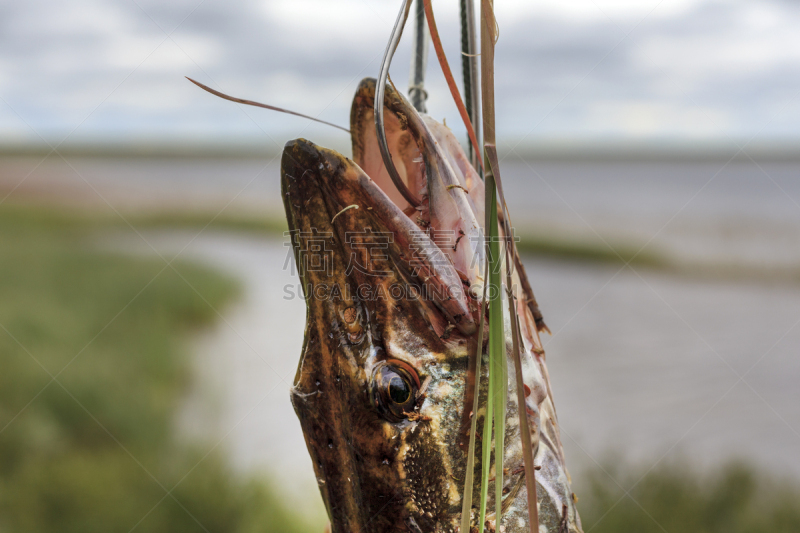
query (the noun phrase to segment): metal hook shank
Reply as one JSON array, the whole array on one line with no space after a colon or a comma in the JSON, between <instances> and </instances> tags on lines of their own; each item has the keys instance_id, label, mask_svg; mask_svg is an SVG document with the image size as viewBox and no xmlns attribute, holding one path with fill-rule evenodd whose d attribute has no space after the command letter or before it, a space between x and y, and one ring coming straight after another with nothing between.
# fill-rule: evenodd
<instances>
[{"instance_id":1,"label":"metal hook shank","mask_svg":"<svg viewBox=\"0 0 800 533\"><path fill-rule=\"evenodd\" d=\"M413 24L414 33L413 38L410 83L408 94L412 104L420 113L427 113L425 102L428 96L424 86L425 73L427 65L429 34L424 8L424 0L416 0L415 13Z\"/></svg>"},{"instance_id":2,"label":"metal hook shank","mask_svg":"<svg viewBox=\"0 0 800 533\"><path fill-rule=\"evenodd\" d=\"M384 121L384 102L385 88L392 58L401 37L404 25L408 16L411 0L404 0L402 5L383 58L376 88L374 102L374 116L378 143L384 164L395 186L409 204L415 207L419 206L421 202L412 194L399 174L393 163L386 136Z\"/></svg>"}]
</instances>

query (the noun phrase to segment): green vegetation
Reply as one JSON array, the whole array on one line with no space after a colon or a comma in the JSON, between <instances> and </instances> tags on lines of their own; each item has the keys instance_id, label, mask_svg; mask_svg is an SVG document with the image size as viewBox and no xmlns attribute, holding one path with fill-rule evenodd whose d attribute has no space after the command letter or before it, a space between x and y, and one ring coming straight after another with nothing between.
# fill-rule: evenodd
<instances>
[{"instance_id":1,"label":"green vegetation","mask_svg":"<svg viewBox=\"0 0 800 533\"><path fill-rule=\"evenodd\" d=\"M795 533L800 531L800 487L787 483L780 483L758 476L752 468L738 463L732 463L707 476L700 476L685 464L665 464L644 475L643 471L628 467L609 467L605 469L619 484L614 483L607 474L598 469L585 473L581 480L584 487L578 505L585 533L621 533L625 532L648 533L678 532L693 533ZM626 496L620 486L630 490L630 496Z\"/></svg>"},{"instance_id":2,"label":"green vegetation","mask_svg":"<svg viewBox=\"0 0 800 533\"><path fill-rule=\"evenodd\" d=\"M522 256L560 260L582 263L605 264L621 267L626 263L638 270L658 270L669 274L696 279L702 279L778 283L800 283L800 267L778 267L743 265L724 263L680 263L665 255L647 250L640 251L639 247L614 243L610 246L602 241L591 242L521 233L518 248Z\"/></svg>"},{"instance_id":3,"label":"green vegetation","mask_svg":"<svg viewBox=\"0 0 800 533\"><path fill-rule=\"evenodd\" d=\"M520 253L530 256L591 263L605 263L622 265L624 261L631 261L632 266L667 269L674 268L667 259L649 252L638 253L637 248L616 245L613 250L603 243L595 243L548 237L531 234L521 234L517 245ZM200 229L208 225L208 229L222 229L240 232L280 235L289 229L283 217L263 217L248 215L233 216L224 214L212 219L208 213L188 212L129 213L125 218L138 229L166 227L173 228L193 228ZM38 206L15 206L3 205L4 218L13 219L25 224L48 225L85 229L100 226L108 228L128 226L117 214L75 210L63 207L45 208Z\"/></svg>"},{"instance_id":4,"label":"green vegetation","mask_svg":"<svg viewBox=\"0 0 800 533\"><path fill-rule=\"evenodd\" d=\"M517 246L521 255L581 262L615 264L621 266L627 262L636 267L657 268L668 268L672 266L667 259L651 252L643 251L630 246L623 246L615 245L613 249L602 242L593 243L523 234Z\"/></svg>"},{"instance_id":5,"label":"green vegetation","mask_svg":"<svg viewBox=\"0 0 800 533\"><path fill-rule=\"evenodd\" d=\"M129 228L126 221L139 230L158 228L226 229L241 232L263 233L281 235L289 228L283 217L262 217L243 215L238 216L222 214L217 216L204 212L186 211L125 213L125 221L118 215L109 211L82 210L63 206L45 206L41 204L13 204L6 202L0 210L0 222L9 227L38 228L43 231L48 231L53 228L64 230L77 230L83 232L87 230L100 229Z\"/></svg>"},{"instance_id":6,"label":"green vegetation","mask_svg":"<svg viewBox=\"0 0 800 533\"><path fill-rule=\"evenodd\" d=\"M179 261L170 269L159 258L135 258L99 251L88 245L93 230L112 228L107 219L5 205L0 208L0 532L59 532L104 533L112 531L286 533L304 530L264 483L235 478L218 454L176 442L172 428L176 407L188 379L189 361L183 343L187 335L215 319L214 308L221 308L238 292L236 282L206 269Z\"/></svg>"},{"instance_id":7,"label":"green vegetation","mask_svg":"<svg viewBox=\"0 0 800 533\"><path fill-rule=\"evenodd\" d=\"M612 242L613 249L602 241L588 241L530 233L520 233L517 246L522 256L590 264L606 264L621 268L626 262L638 270L657 270L669 274L692 278L737 281L749 281L773 283L800 283L800 267L762 267L720 263L703 263L699 264L679 263L664 255L649 250L639 251L639 247ZM232 215L222 214L215 218L206 212L165 212L126 214L126 220L138 229L167 228L187 228L230 231L280 236L288 229L285 219L280 216L266 217L244 214ZM4 218L13 218L21 223L39 225L58 225L65 228L87 229L96 227L113 228L127 228L127 224L116 214L82 211L61 207L44 209L40 206L13 206L3 205Z\"/></svg>"}]
</instances>

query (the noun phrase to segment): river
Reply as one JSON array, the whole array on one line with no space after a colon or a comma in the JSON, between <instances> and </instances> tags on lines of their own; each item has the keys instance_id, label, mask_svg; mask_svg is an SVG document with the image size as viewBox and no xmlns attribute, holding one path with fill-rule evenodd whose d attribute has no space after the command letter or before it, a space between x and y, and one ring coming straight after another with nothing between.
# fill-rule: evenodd
<instances>
[{"instance_id":1,"label":"river","mask_svg":"<svg viewBox=\"0 0 800 533\"><path fill-rule=\"evenodd\" d=\"M571 263L526 258L528 273L553 335L544 338L564 444L573 475L613 455L647 466L677 457L705 468L737 456L774 474L800 478L800 287L787 282L683 277L615 265ZM540 234L604 244L642 247L681 260L761 267L800 267L800 164L743 161L694 163L640 162L581 163L530 162L508 158L503 164L506 191L515 225ZM181 256L205 262L237 276L244 283L244 296L213 329L192 342L197 356L195 383L178 420L182 432L221 445L236 468L245 473L268 473L297 502L319 501L302 435L287 395L300 353L304 323L304 301L287 297L286 287L297 287L283 238L190 231L146 232L148 242L170 254L187 247ZM37 167L15 194L57 194L126 209L179 207L227 208L227 212L281 216L277 161L158 161L74 159L72 170L52 159ZM7 189L28 173L34 162L4 162L1 183ZM147 248L134 234L114 245L146 252Z\"/></svg>"},{"instance_id":2,"label":"river","mask_svg":"<svg viewBox=\"0 0 800 533\"><path fill-rule=\"evenodd\" d=\"M800 477L800 357L800 286L685 279L651 272L527 259L526 266L553 335L544 338L565 449L574 473L617 454L647 467L659 460L686 459L700 467L712 467L732 458L741 458L773 474ZM305 311L303 301L288 294L297 294L297 281L287 266L287 249L281 239L221 233L202 235L191 242L181 256L201 261L236 275L245 285L245 297L233 308L223 312L224 321L195 341L197 379L181 418L184 429L222 444L235 467L244 473L262 472L271 476L298 502L316 488L300 428L292 410L288 392L301 350ZM148 240L163 251L179 251L196 235L195 231L146 234Z\"/></svg>"}]
</instances>

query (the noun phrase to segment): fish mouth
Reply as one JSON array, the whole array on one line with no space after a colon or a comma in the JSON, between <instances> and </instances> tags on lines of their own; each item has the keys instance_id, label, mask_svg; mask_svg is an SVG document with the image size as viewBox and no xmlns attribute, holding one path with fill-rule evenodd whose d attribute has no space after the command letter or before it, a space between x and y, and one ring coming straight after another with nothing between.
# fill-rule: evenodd
<instances>
[{"instance_id":1,"label":"fish mouth","mask_svg":"<svg viewBox=\"0 0 800 533\"><path fill-rule=\"evenodd\" d=\"M376 290L381 280L392 274L398 279L389 289L395 294L420 296L425 305L439 317L431 318L437 329L448 328L441 321L447 321L465 335L470 335L476 331L474 312L470 305L472 298L464 275L459 273L440 246L387 196L378 185L352 161L333 151L322 148L305 139L297 139L285 145L282 162L283 196L299 273L305 288L315 287L316 294L305 294L314 297L324 296L330 292L353 292L361 299L377 297ZM350 283L341 284L335 274L342 271Z\"/></svg>"},{"instance_id":2,"label":"fish mouth","mask_svg":"<svg viewBox=\"0 0 800 533\"><path fill-rule=\"evenodd\" d=\"M396 189L390 179L379 152L373 112L375 81L367 78L359 85L351 112L353 160L304 139L296 139L286 144L281 164L283 198L295 249L307 252L303 238L309 231L333 236L347 260L336 267L365 274L367 283L391 270L396 273L411 293L420 295L435 308L431 326L440 329L451 326L467 337L476 332L475 285L482 285L482 243L483 184L448 129L419 114L404 97L388 85L384 99L387 137L393 160L407 187L422 199L421 205L411 206ZM322 203L310 208L315 189L322 191ZM391 288L397 293L404 292L399 285Z\"/></svg>"}]
</instances>

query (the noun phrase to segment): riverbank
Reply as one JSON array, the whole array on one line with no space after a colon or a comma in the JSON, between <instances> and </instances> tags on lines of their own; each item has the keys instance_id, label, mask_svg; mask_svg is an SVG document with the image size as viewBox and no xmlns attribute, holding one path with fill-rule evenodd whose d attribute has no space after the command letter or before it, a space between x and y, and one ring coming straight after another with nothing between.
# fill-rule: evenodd
<instances>
[{"instance_id":1,"label":"riverbank","mask_svg":"<svg viewBox=\"0 0 800 533\"><path fill-rule=\"evenodd\" d=\"M300 522L260 477L236 475L220 450L178 438L173 423L190 378L193 360L187 341L217 321L216 309L226 309L241 292L239 282L230 276L178 258L168 268L161 258L132 256L95 249L92 236L109 228L76 217L48 216L41 210L10 209L6 204L0 211L0 477L0 530L12 532L204 531L208 532L293 531Z\"/></svg>"}]
</instances>

